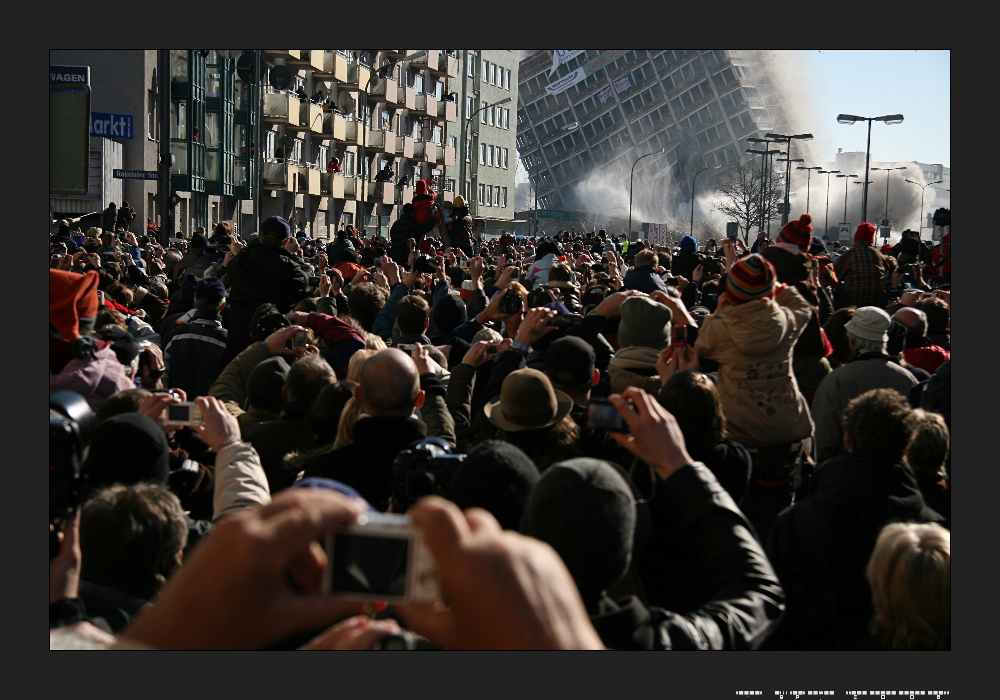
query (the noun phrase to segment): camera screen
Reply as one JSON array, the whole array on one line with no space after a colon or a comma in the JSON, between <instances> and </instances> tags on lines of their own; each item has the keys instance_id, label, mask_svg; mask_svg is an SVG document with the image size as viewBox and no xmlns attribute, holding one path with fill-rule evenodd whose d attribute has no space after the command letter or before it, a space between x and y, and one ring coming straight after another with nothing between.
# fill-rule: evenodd
<instances>
[{"instance_id":1,"label":"camera screen","mask_svg":"<svg viewBox=\"0 0 1000 700\"><path fill-rule=\"evenodd\" d=\"M190 418L190 405L185 404L174 404L167 407L168 413L168 422L181 421L188 421Z\"/></svg>"},{"instance_id":2,"label":"camera screen","mask_svg":"<svg viewBox=\"0 0 1000 700\"><path fill-rule=\"evenodd\" d=\"M588 406L588 423L590 428L602 429L615 432L627 432L627 427L624 419L613 404L607 403L592 402Z\"/></svg>"},{"instance_id":3,"label":"camera screen","mask_svg":"<svg viewBox=\"0 0 1000 700\"><path fill-rule=\"evenodd\" d=\"M410 541L406 538L375 536L364 536L348 533L336 533L334 537L330 592L359 593L403 598L407 592L407 570Z\"/></svg>"}]
</instances>

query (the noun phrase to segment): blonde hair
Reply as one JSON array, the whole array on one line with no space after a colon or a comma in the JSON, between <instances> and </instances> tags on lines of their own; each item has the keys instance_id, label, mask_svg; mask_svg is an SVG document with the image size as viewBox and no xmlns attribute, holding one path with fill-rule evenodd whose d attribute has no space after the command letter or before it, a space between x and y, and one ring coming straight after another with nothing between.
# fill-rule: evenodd
<instances>
[{"instance_id":1,"label":"blonde hair","mask_svg":"<svg viewBox=\"0 0 1000 700\"><path fill-rule=\"evenodd\" d=\"M346 402L339 419L337 430L337 435L332 447L334 450L353 442L353 428L363 411L363 406L355 400L353 396Z\"/></svg>"},{"instance_id":2,"label":"blonde hair","mask_svg":"<svg viewBox=\"0 0 1000 700\"><path fill-rule=\"evenodd\" d=\"M877 540L867 567L867 574L872 592L874 611L871 632L884 638L893 650L941 650L950 648L950 531L936 524L892 523L883 528Z\"/></svg>"},{"instance_id":3,"label":"blonde hair","mask_svg":"<svg viewBox=\"0 0 1000 700\"><path fill-rule=\"evenodd\" d=\"M379 350L369 347L355 352L350 358L345 379L360 383L360 379L361 369L365 361Z\"/></svg>"}]
</instances>

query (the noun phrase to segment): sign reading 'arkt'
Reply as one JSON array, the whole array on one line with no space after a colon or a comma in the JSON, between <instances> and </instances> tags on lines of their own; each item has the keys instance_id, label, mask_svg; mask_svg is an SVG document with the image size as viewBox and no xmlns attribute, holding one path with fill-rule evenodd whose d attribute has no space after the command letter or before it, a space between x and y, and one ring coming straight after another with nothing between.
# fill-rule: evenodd
<instances>
[{"instance_id":1,"label":"sign reading 'arkt'","mask_svg":"<svg viewBox=\"0 0 1000 700\"><path fill-rule=\"evenodd\" d=\"M133 126L134 120L131 115L125 115L105 113L91 112L91 136L133 140Z\"/></svg>"}]
</instances>

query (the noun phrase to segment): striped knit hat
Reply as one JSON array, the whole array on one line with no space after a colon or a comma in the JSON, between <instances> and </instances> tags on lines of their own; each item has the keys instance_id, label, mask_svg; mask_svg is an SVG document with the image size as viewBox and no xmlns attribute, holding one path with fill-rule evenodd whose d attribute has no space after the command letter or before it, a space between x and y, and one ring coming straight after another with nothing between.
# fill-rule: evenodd
<instances>
[{"instance_id":1,"label":"striped knit hat","mask_svg":"<svg viewBox=\"0 0 1000 700\"><path fill-rule=\"evenodd\" d=\"M773 294L775 286L776 274L774 268L771 263L759 254L753 254L744 257L734 262L726 277L725 290L729 301L734 304L740 304L762 298L770 298Z\"/></svg>"},{"instance_id":2,"label":"striped knit hat","mask_svg":"<svg viewBox=\"0 0 1000 700\"><path fill-rule=\"evenodd\" d=\"M801 215L799 219L790 221L782 228L778 235L777 240L795 245L801 249L807 247L811 241L812 221L811 215L807 213Z\"/></svg>"}]
</instances>

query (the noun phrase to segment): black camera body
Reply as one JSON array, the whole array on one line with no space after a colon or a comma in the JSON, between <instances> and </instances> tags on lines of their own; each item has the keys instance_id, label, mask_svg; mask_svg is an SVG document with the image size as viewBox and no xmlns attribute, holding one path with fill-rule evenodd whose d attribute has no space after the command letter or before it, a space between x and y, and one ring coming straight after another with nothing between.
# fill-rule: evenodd
<instances>
[{"instance_id":1,"label":"black camera body","mask_svg":"<svg viewBox=\"0 0 1000 700\"><path fill-rule=\"evenodd\" d=\"M85 489L85 480L81 471L85 449L96 421L93 411L81 395L70 391L58 391L50 395L49 453L50 457L49 488L50 560L58 553L58 540L56 536L67 520L71 518L83 500Z\"/></svg>"},{"instance_id":2,"label":"black camera body","mask_svg":"<svg viewBox=\"0 0 1000 700\"><path fill-rule=\"evenodd\" d=\"M391 494L391 504L393 512L403 513L420 498L427 495L435 495L446 496L454 472L466 459L466 454L452 454L448 443L439 437L428 437L399 452L394 461Z\"/></svg>"}]
</instances>

